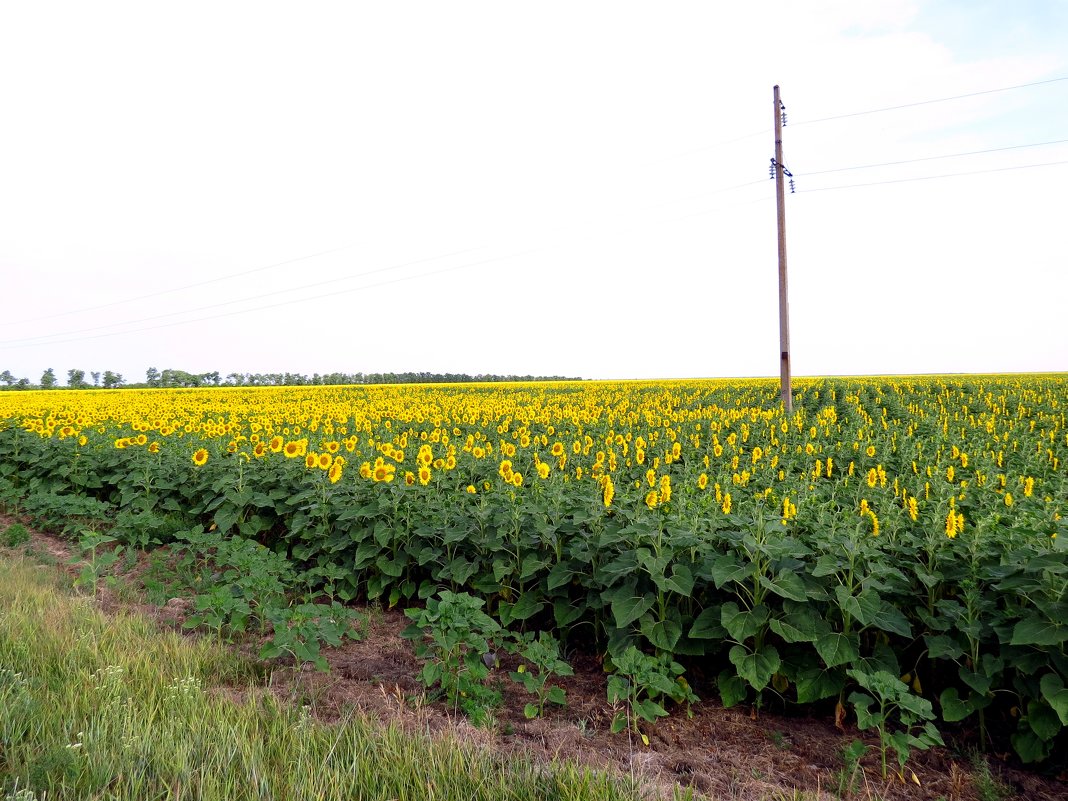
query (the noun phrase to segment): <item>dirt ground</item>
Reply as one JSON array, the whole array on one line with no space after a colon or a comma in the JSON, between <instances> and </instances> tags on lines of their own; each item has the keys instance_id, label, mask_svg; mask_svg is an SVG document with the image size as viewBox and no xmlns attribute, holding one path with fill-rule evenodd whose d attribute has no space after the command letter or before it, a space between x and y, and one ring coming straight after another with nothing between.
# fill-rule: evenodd
<instances>
[{"instance_id":1,"label":"dirt ground","mask_svg":"<svg viewBox=\"0 0 1068 801\"><path fill-rule=\"evenodd\" d=\"M677 786L691 787L707 798L747 801L839 799L839 772L843 768L842 749L857 738L870 746L854 785L856 792L846 798L931 801L984 801L967 757L948 748L912 753L903 779L892 772L889 780L881 780L875 739L847 722L839 730L831 719L779 716L742 706L726 710L715 700L704 700L689 710L679 709L646 730L650 744L608 731L614 711L605 698L606 675L596 658L579 655L570 657L575 674L556 681L566 690L568 706L547 709L545 719L526 720L522 707L532 698L506 674L517 666L515 658L504 653L492 679L498 681L504 704L494 711L495 725L478 729L440 703L430 703L416 677L421 666L410 643L399 635L409 622L399 610L367 609L363 639L323 651L332 669L326 674L307 666L274 664L269 690L306 707L317 717L331 723L359 713L420 733L451 735L503 753L523 753L538 759L562 759L639 778L654 796L669 797ZM148 560L143 558L121 579L127 583L122 593L101 585L97 598L105 613L136 612L178 631L191 606L189 599L173 598L162 607L145 603L137 590ZM1007 755L990 755L991 772L1016 798L1038 801L1068 800L1068 777L1048 777L1021 768ZM69 542L34 530L27 548L50 557L70 572L74 550ZM217 688L218 692L242 696L244 688ZM254 653L259 644L248 641L241 646ZM0 532L13 521L0 516Z\"/></svg>"}]
</instances>

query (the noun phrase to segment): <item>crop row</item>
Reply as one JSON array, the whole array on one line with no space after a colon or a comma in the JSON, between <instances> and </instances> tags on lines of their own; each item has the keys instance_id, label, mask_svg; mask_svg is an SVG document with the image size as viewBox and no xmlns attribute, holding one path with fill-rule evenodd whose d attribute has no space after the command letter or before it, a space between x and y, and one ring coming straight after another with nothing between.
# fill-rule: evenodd
<instances>
[{"instance_id":1,"label":"crop row","mask_svg":"<svg viewBox=\"0 0 1068 801\"><path fill-rule=\"evenodd\" d=\"M578 647L601 650L616 667L637 653L651 658L684 700L693 687L715 687L723 704L851 705L859 721L894 718L901 747L925 745L934 734L926 724L963 722L985 739L1006 730L1022 759L1040 761L1068 739L1068 563L1065 540L1068 380L1054 376L801 381L794 414L786 415L769 381L418 388L299 388L256 390L24 393L0 405L0 500L44 519L110 519L113 535L145 547L197 524L221 537L243 537L283 553L329 596L414 606L447 591L478 595L493 618L512 630L549 630Z\"/></svg>"}]
</instances>

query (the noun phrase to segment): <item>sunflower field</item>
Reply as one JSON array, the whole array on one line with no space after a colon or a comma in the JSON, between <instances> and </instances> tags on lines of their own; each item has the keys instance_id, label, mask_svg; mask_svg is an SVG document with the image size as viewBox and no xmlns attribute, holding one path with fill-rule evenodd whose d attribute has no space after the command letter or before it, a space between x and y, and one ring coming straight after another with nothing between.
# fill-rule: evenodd
<instances>
[{"instance_id":1,"label":"sunflower field","mask_svg":"<svg viewBox=\"0 0 1068 801\"><path fill-rule=\"evenodd\" d=\"M98 521L127 545L151 546L193 526L218 538L253 539L289 559L308 580L339 598L415 607L442 591L472 593L505 629L550 632L572 646L605 655L608 670L641 655L680 689L660 696L690 700L694 689L718 694L722 702L847 711L918 747L948 724L986 738L1005 731L1022 760L1040 761L1068 745L1068 420L1068 376L1052 375L797 380L795 411L786 415L772 379L359 387L220 388L193 390L41 391L0 393L0 505L58 528L68 520Z\"/></svg>"}]
</instances>

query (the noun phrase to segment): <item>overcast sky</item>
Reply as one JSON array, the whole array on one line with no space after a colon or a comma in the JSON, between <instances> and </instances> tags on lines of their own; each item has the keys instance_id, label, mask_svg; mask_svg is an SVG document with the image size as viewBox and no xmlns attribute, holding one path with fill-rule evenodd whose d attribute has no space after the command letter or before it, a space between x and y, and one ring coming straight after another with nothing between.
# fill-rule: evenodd
<instances>
[{"instance_id":1,"label":"overcast sky","mask_svg":"<svg viewBox=\"0 0 1068 801\"><path fill-rule=\"evenodd\" d=\"M1068 3L1058 0L911 2L661 2L150 3L8 2L0 6L0 367L36 382L44 369L114 370L137 382L149 366L200 372L347 372L414 371L569 375L596 378L777 375L778 323L774 185L769 179L775 83L787 108L784 161L797 182L786 209L794 374L1068 371L1068 223L1068 71ZM981 92L970 97L845 117L850 114Z\"/></svg>"}]
</instances>

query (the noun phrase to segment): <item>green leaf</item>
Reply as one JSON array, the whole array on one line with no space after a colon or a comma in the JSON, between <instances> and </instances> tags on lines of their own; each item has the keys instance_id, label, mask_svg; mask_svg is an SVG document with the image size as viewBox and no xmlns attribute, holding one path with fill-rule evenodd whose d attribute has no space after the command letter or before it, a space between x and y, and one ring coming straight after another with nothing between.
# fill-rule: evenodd
<instances>
[{"instance_id":1,"label":"green leaf","mask_svg":"<svg viewBox=\"0 0 1068 801\"><path fill-rule=\"evenodd\" d=\"M1040 687L1043 698L1056 713L1062 725L1068 726L1068 688L1065 688L1063 681L1060 676L1051 673L1044 676L1040 682Z\"/></svg>"},{"instance_id":2,"label":"green leaf","mask_svg":"<svg viewBox=\"0 0 1068 801\"><path fill-rule=\"evenodd\" d=\"M1068 640L1068 626L1062 626L1049 620L1036 617L1031 617L1020 621L1014 627L1010 645L1056 646Z\"/></svg>"},{"instance_id":3,"label":"green leaf","mask_svg":"<svg viewBox=\"0 0 1068 801\"><path fill-rule=\"evenodd\" d=\"M991 676L975 672L968 669L962 665L958 670L958 674L961 680L979 695L985 695L990 691L993 680Z\"/></svg>"},{"instance_id":4,"label":"green leaf","mask_svg":"<svg viewBox=\"0 0 1068 801\"><path fill-rule=\"evenodd\" d=\"M532 703L527 703L524 707L524 716L528 719L533 719L538 717L539 711L537 705Z\"/></svg>"},{"instance_id":5,"label":"green leaf","mask_svg":"<svg viewBox=\"0 0 1068 801\"><path fill-rule=\"evenodd\" d=\"M786 643L813 642L816 636L808 631L806 631L794 624L797 621L792 621L790 617L784 618L774 618L770 620L769 625L772 631L779 635Z\"/></svg>"},{"instance_id":6,"label":"green leaf","mask_svg":"<svg viewBox=\"0 0 1068 801\"><path fill-rule=\"evenodd\" d=\"M717 589L721 588L728 583L738 581L743 581L749 577L751 572L751 566L743 564L730 555L718 555L712 563L710 572Z\"/></svg>"},{"instance_id":7,"label":"green leaf","mask_svg":"<svg viewBox=\"0 0 1068 801\"><path fill-rule=\"evenodd\" d=\"M809 703L835 696L840 693L845 685L844 675L838 670L825 670L817 667L813 667L797 673L794 680L797 694L798 703Z\"/></svg>"},{"instance_id":8,"label":"green leaf","mask_svg":"<svg viewBox=\"0 0 1068 801\"><path fill-rule=\"evenodd\" d=\"M800 602L806 601L808 597L803 581L796 573L782 570L773 579L766 576L760 576L760 584L770 591L784 598Z\"/></svg>"},{"instance_id":9,"label":"green leaf","mask_svg":"<svg viewBox=\"0 0 1068 801\"><path fill-rule=\"evenodd\" d=\"M682 633L681 627L676 621L670 620L659 621L651 625L641 625L641 631L653 646L659 650L672 653Z\"/></svg>"},{"instance_id":10,"label":"green leaf","mask_svg":"<svg viewBox=\"0 0 1068 801\"><path fill-rule=\"evenodd\" d=\"M1032 763L1044 760L1048 755L1052 747L1052 743L1041 738L1027 726L1025 722L1021 722L1020 729L1010 737L1014 749L1024 763Z\"/></svg>"},{"instance_id":11,"label":"green leaf","mask_svg":"<svg viewBox=\"0 0 1068 801\"><path fill-rule=\"evenodd\" d=\"M695 581L691 571L686 565L680 564L673 565L672 575L664 580L662 586L658 583L662 590L672 591L684 597L690 597L692 592Z\"/></svg>"},{"instance_id":12,"label":"green leaf","mask_svg":"<svg viewBox=\"0 0 1068 801\"><path fill-rule=\"evenodd\" d=\"M743 701L747 694L747 684L737 674L725 669L719 675L717 683L721 701L725 708L729 708Z\"/></svg>"},{"instance_id":13,"label":"green leaf","mask_svg":"<svg viewBox=\"0 0 1068 801\"><path fill-rule=\"evenodd\" d=\"M692 639L724 639L728 633L721 623L721 608L717 605L704 609L695 620L687 636Z\"/></svg>"},{"instance_id":14,"label":"green leaf","mask_svg":"<svg viewBox=\"0 0 1068 801\"><path fill-rule=\"evenodd\" d=\"M625 628L635 621L655 604L655 598L652 594L638 595L628 595L621 597L617 597L612 600L611 607L616 626L621 629Z\"/></svg>"},{"instance_id":15,"label":"green leaf","mask_svg":"<svg viewBox=\"0 0 1068 801\"><path fill-rule=\"evenodd\" d=\"M721 608L721 622L731 638L740 643L760 632L770 616L768 608L762 605L755 607L750 611L742 611L736 603L728 602Z\"/></svg>"},{"instance_id":16,"label":"green leaf","mask_svg":"<svg viewBox=\"0 0 1068 801\"><path fill-rule=\"evenodd\" d=\"M947 722L956 722L965 719L975 711L975 706L968 701L961 699L957 688L952 687L947 689L940 695L939 700L942 710L942 719Z\"/></svg>"},{"instance_id":17,"label":"green leaf","mask_svg":"<svg viewBox=\"0 0 1068 801\"><path fill-rule=\"evenodd\" d=\"M520 597L511 610L511 620L526 620L539 612L544 608L545 604L537 599L536 594L532 591L528 591Z\"/></svg>"},{"instance_id":18,"label":"green leaf","mask_svg":"<svg viewBox=\"0 0 1068 801\"><path fill-rule=\"evenodd\" d=\"M1062 728L1058 714L1050 707L1043 703L1036 701L1030 701L1027 706L1027 722L1033 732L1045 741L1051 741L1058 735Z\"/></svg>"},{"instance_id":19,"label":"green leaf","mask_svg":"<svg viewBox=\"0 0 1068 801\"><path fill-rule=\"evenodd\" d=\"M831 632L822 635L816 639L814 646L828 668L848 663L858 658L859 652L856 641L858 639L856 634L850 636L836 632Z\"/></svg>"},{"instance_id":20,"label":"green leaf","mask_svg":"<svg viewBox=\"0 0 1068 801\"><path fill-rule=\"evenodd\" d=\"M777 672L781 664L781 660L777 649L773 646L764 646L759 651L751 652L743 646L737 645L730 649L729 658L736 668L739 676L757 691L764 689L770 681L773 674Z\"/></svg>"},{"instance_id":21,"label":"green leaf","mask_svg":"<svg viewBox=\"0 0 1068 801\"><path fill-rule=\"evenodd\" d=\"M928 650L928 656L933 659L946 659L955 660L962 656L964 652L957 641L948 635L925 635L925 640Z\"/></svg>"},{"instance_id":22,"label":"green leaf","mask_svg":"<svg viewBox=\"0 0 1068 801\"><path fill-rule=\"evenodd\" d=\"M631 706L635 715L651 723L658 718L667 717L667 710L655 701L650 698L645 698Z\"/></svg>"},{"instance_id":23,"label":"green leaf","mask_svg":"<svg viewBox=\"0 0 1068 801\"><path fill-rule=\"evenodd\" d=\"M569 625L579 618L585 610L585 604L579 603L573 603L565 599L558 599L553 603L554 619L557 627L563 628Z\"/></svg>"}]
</instances>

